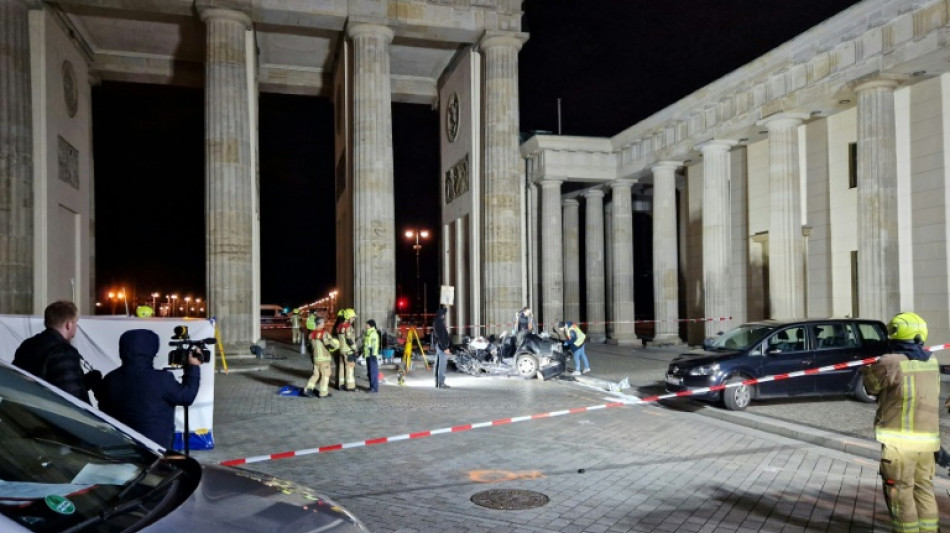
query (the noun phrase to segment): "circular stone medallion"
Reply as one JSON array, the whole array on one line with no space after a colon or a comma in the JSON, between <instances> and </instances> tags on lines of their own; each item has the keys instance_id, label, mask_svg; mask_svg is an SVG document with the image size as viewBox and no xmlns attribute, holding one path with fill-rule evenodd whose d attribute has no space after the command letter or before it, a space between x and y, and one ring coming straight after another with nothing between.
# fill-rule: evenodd
<instances>
[{"instance_id":1,"label":"circular stone medallion","mask_svg":"<svg viewBox=\"0 0 950 533\"><path fill-rule=\"evenodd\" d=\"M523 510L543 506L549 502L549 497L544 494L539 492L517 489L494 489L474 494L470 499L474 503L480 506L497 510Z\"/></svg>"},{"instance_id":2,"label":"circular stone medallion","mask_svg":"<svg viewBox=\"0 0 950 533\"><path fill-rule=\"evenodd\" d=\"M446 110L446 135L449 142L454 142L456 139L459 132L460 120L460 107L459 98L457 93L454 93L450 96Z\"/></svg>"}]
</instances>

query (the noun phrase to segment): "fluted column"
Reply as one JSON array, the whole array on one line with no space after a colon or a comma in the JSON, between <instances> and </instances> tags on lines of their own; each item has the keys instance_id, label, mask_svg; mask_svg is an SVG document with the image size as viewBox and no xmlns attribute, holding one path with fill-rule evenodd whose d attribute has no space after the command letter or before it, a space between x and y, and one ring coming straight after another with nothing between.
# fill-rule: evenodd
<instances>
[{"instance_id":1,"label":"fluted column","mask_svg":"<svg viewBox=\"0 0 950 533\"><path fill-rule=\"evenodd\" d=\"M550 325L564 318L563 300L564 302L563 275L561 201L560 194L562 181L554 179L547 179L541 182L541 203L542 253L541 275L542 313L540 320L545 325L545 329L549 329Z\"/></svg>"},{"instance_id":2,"label":"fluted column","mask_svg":"<svg viewBox=\"0 0 950 533\"><path fill-rule=\"evenodd\" d=\"M765 125L768 131L770 164L769 182L770 186L769 201L769 282L771 318L780 319L803 317L805 310L804 301L803 254L799 164L799 150L798 127L808 115L789 113L783 113L760 121L759 125Z\"/></svg>"},{"instance_id":3,"label":"fluted column","mask_svg":"<svg viewBox=\"0 0 950 533\"><path fill-rule=\"evenodd\" d=\"M585 201L585 250L584 254L585 268L586 318L588 323L587 332L588 338L593 342L602 342L606 339L605 330L605 265L604 232L604 211L603 202L604 194L601 189L590 189L583 194Z\"/></svg>"},{"instance_id":4,"label":"fluted column","mask_svg":"<svg viewBox=\"0 0 950 533\"><path fill-rule=\"evenodd\" d=\"M897 209L896 129L893 93L898 84L894 79L876 78L857 85L857 129L858 229L858 306L861 315L886 320L900 311L899 263Z\"/></svg>"},{"instance_id":5,"label":"fluted column","mask_svg":"<svg viewBox=\"0 0 950 533\"><path fill-rule=\"evenodd\" d=\"M247 14L232 10L211 8L201 10L201 19L206 23L206 76L205 99L206 187L207 273L208 302L211 314L217 318L225 351L246 353L255 336L254 327L255 307L259 305L253 297L253 274L252 253L254 172L251 166L251 131L246 44L246 31L252 24Z\"/></svg>"},{"instance_id":6,"label":"fluted column","mask_svg":"<svg viewBox=\"0 0 950 533\"><path fill-rule=\"evenodd\" d=\"M613 258L614 254L612 244L610 237L613 233L613 203L612 198L604 202L604 238L606 242L604 249L605 281L605 334L607 339L612 339L614 336L614 316L613 301L614 295L613 286L614 274L613 267L614 263Z\"/></svg>"},{"instance_id":7,"label":"fluted column","mask_svg":"<svg viewBox=\"0 0 950 533\"><path fill-rule=\"evenodd\" d=\"M579 202L575 199L567 199L562 201L563 217L563 241L564 245L563 254L564 298L564 319L576 322L580 322L580 294L579 279L580 273L579 262L580 258L579 251Z\"/></svg>"},{"instance_id":8,"label":"fluted column","mask_svg":"<svg viewBox=\"0 0 950 533\"><path fill-rule=\"evenodd\" d=\"M732 255L731 243L732 239L730 180L731 165L730 150L737 142L729 140L713 140L699 146L703 156L703 201L702 199L704 317L713 320L705 322L705 337L713 337L720 331L726 331L731 328L730 322L719 320L730 315L729 302L733 295L730 282L731 278L730 266Z\"/></svg>"},{"instance_id":9,"label":"fluted column","mask_svg":"<svg viewBox=\"0 0 950 533\"><path fill-rule=\"evenodd\" d=\"M679 334L678 295L678 268L676 190L676 171L683 163L676 161L662 161L653 166L653 251L655 331L652 343L656 345L682 344Z\"/></svg>"},{"instance_id":10,"label":"fluted column","mask_svg":"<svg viewBox=\"0 0 950 533\"><path fill-rule=\"evenodd\" d=\"M613 336L609 341L621 345L629 345L638 340L635 331L633 248L633 228L631 190L633 182L628 180L617 180L610 183L612 198L612 219L610 239L612 266L611 305L612 311L610 319L613 323Z\"/></svg>"},{"instance_id":11,"label":"fluted column","mask_svg":"<svg viewBox=\"0 0 950 533\"><path fill-rule=\"evenodd\" d=\"M523 246L521 236L521 198L515 191L521 191L522 160L519 151L518 53L527 35L518 33L488 32L480 44L484 60L483 126L484 138L484 189L481 203L484 215L482 236L483 256L483 310L486 323L493 325L510 323L515 314L523 305Z\"/></svg>"},{"instance_id":12,"label":"fluted column","mask_svg":"<svg viewBox=\"0 0 950 533\"><path fill-rule=\"evenodd\" d=\"M33 314L34 262L33 218L34 214L33 182L31 77L28 5L21 0L0 0L0 192L0 256L0 314Z\"/></svg>"},{"instance_id":13,"label":"fluted column","mask_svg":"<svg viewBox=\"0 0 950 533\"><path fill-rule=\"evenodd\" d=\"M354 307L362 320L373 319L387 327L392 327L395 298L395 242L391 96L390 79L390 46L394 33L389 27L369 24L358 24L348 28L348 33L353 45L353 142Z\"/></svg>"}]
</instances>

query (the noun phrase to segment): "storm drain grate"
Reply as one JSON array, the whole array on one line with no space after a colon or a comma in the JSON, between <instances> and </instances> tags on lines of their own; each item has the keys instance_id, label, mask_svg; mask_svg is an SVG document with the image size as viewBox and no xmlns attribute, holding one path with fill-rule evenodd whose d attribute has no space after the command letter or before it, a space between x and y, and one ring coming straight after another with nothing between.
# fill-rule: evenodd
<instances>
[{"instance_id":1,"label":"storm drain grate","mask_svg":"<svg viewBox=\"0 0 950 533\"><path fill-rule=\"evenodd\" d=\"M549 497L542 493L533 491L517 489L493 489L474 494L470 499L474 503L480 506L497 510L523 510L543 506L549 502Z\"/></svg>"}]
</instances>

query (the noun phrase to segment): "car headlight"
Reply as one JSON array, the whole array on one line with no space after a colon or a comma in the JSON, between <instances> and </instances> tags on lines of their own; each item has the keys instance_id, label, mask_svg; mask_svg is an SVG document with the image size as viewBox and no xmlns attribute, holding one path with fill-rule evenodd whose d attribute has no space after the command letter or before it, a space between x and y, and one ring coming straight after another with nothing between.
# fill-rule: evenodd
<instances>
[{"instance_id":1,"label":"car headlight","mask_svg":"<svg viewBox=\"0 0 950 533\"><path fill-rule=\"evenodd\" d=\"M712 365L706 365L695 367L689 370L689 375L696 376L707 376L716 374L719 370L719 364L714 364Z\"/></svg>"}]
</instances>

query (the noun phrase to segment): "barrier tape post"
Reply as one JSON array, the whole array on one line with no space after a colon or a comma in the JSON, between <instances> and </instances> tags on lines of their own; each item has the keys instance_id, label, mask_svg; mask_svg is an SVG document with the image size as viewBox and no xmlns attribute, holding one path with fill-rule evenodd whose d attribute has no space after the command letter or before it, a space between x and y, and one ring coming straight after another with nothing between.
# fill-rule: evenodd
<instances>
[{"instance_id":1,"label":"barrier tape post","mask_svg":"<svg viewBox=\"0 0 950 533\"><path fill-rule=\"evenodd\" d=\"M510 418L506 418L473 424L469 424L386 437L382 437L347 443L343 443L292 451L227 460L219 464L227 466L236 466L253 463L301 456L382 444L428 437L441 434L458 433L475 429L505 425L522 422L588 412L630 405L643 405L667 399L681 398L708 392L714 392L743 385L754 385L767 382L784 380L822 372L872 364L880 357L872 357L853 361L787 373L779 374L720 385L640 398L635 401L621 401ZM950 343L926 348L931 352L950 349Z\"/></svg>"}]
</instances>

